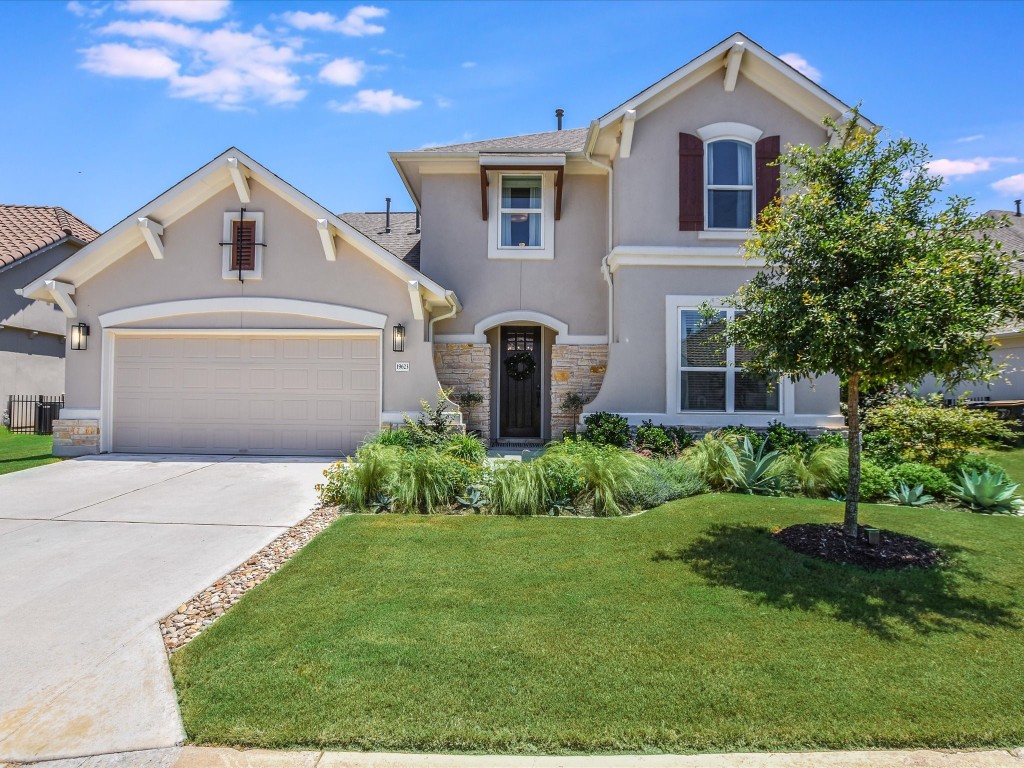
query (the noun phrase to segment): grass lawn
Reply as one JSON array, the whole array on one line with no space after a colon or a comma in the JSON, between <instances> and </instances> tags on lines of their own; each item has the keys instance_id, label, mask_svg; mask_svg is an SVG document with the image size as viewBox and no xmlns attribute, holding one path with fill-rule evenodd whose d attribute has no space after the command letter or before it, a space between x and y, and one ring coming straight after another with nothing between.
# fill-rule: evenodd
<instances>
[{"instance_id":1,"label":"grass lawn","mask_svg":"<svg viewBox=\"0 0 1024 768\"><path fill-rule=\"evenodd\" d=\"M993 451L989 452L989 457L1006 471L1008 477L1015 482L1024 482L1024 448L1017 448L1012 450L1000 451Z\"/></svg>"},{"instance_id":2,"label":"grass lawn","mask_svg":"<svg viewBox=\"0 0 1024 768\"><path fill-rule=\"evenodd\" d=\"M841 518L841 505L825 501L713 495L682 500L629 519L357 516L342 518L172 660L186 728L192 742L274 747L300 746L388 750L531 752L631 752L765 750L817 748L1018 746L1024 742L1024 631L1024 519L983 516L960 511L863 506L864 522L927 538L955 555L952 566L931 571L871 573L794 554L769 538L769 527Z\"/></svg>"},{"instance_id":3,"label":"grass lawn","mask_svg":"<svg viewBox=\"0 0 1024 768\"><path fill-rule=\"evenodd\" d=\"M61 460L52 456L52 435L42 435L11 433L4 428L0 427L0 474L3 474L55 462Z\"/></svg>"}]
</instances>

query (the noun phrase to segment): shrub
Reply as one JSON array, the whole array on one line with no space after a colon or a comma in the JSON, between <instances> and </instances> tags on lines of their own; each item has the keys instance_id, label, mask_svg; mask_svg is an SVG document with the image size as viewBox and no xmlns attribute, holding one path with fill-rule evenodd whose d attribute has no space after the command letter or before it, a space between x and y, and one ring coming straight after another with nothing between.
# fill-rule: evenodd
<instances>
[{"instance_id":1,"label":"shrub","mask_svg":"<svg viewBox=\"0 0 1024 768\"><path fill-rule=\"evenodd\" d=\"M754 449L758 449L765 440L765 435L750 427L742 425L732 425L723 427L718 430L719 434L723 436L733 436L739 439L734 444L739 445L743 437L749 439Z\"/></svg>"},{"instance_id":2,"label":"shrub","mask_svg":"<svg viewBox=\"0 0 1024 768\"><path fill-rule=\"evenodd\" d=\"M439 386L436 403L432 406L425 400L420 401L422 412L414 419L408 415L404 416L405 426L411 437L412 442L419 446L433 446L444 442L453 433L454 417L447 409L449 405L452 390L445 390Z\"/></svg>"},{"instance_id":3,"label":"shrub","mask_svg":"<svg viewBox=\"0 0 1024 768\"><path fill-rule=\"evenodd\" d=\"M903 451L900 443L887 429L864 433L862 437L862 447L864 454L880 465L890 467L904 462Z\"/></svg>"},{"instance_id":4,"label":"shrub","mask_svg":"<svg viewBox=\"0 0 1024 768\"><path fill-rule=\"evenodd\" d=\"M539 515L547 513L549 497L542 462L530 462L507 461L499 464L492 472L490 486L490 508L493 513L501 515Z\"/></svg>"},{"instance_id":5,"label":"shrub","mask_svg":"<svg viewBox=\"0 0 1024 768\"><path fill-rule=\"evenodd\" d=\"M574 505L584 489L578 466L565 451L549 451L531 463L541 467L548 493L549 500L560 505Z\"/></svg>"},{"instance_id":6,"label":"shrub","mask_svg":"<svg viewBox=\"0 0 1024 768\"><path fill-rule=\"evenodd\" d=\"M847 466L848 458L846 449L816 442L808 451L804 445L794 444L785 452L786 471L803 495L810 497L827 497L830 492L843 490L843 485L847 477Z\"/></svg>"},{"instance_id":7,"label":"shrub","mask_svg":"<svg viewBox=\"0 0 1024 768\"><path fill-rule=\"evenodd\" d=\"M870 459L864 458L861 463L860 498L865 501L876 501L886 497L894 488L895 484L887 469Z\"/></svg>"},{"instance_id":8,"label":"shrub","mask_svg":"<svg viewBox=\"0 0 1024 768\"><path fill-rule=\"evenodd\" d=\"M697 495L705 491L706 487L697 475L685 462L669 459L656 459L645 462L642 473L622 500L625 507L640 509L651 509L672 500Z\"/></svg>"},{"instance_id":9,"label":"shrub","mask_svg":"<svg viewBox=\"0 0 1024 768\"><path fill-rule=\"evenodd\" d=\"M470 463L432 448L419 448L399 453L399 460L393 470L392 488L395 508L399 511L431 514L443 506L453 504L465 488L475 482L474 469Z\"/></svg>"},{"instance_id":10,"label":"shrub","mask_svg":"<svg viewBox=\"0 0 1024 768\"><path fill-rule=\"evenodd\" d=\"M482 440L474 436L460 433L455 433L448 436L443 444L443 449L446 454L477 464L482 464L487 454L487 450Z\"/></svg>"},{"instance_id":11,"label":"shrub","mask_svg":"<svg viewBox=\"0 0 1024 768\"><path fill-rule=\"evenodd\" d=\"M781 451L787 451L792 448L810 449L814 441L806 432L789 427L778 421L771 421L765 435L765 440L771 449Z\"/></svg>"},{"instance_id":12,"label":"shrub","mask_svg":"<svg viewBox=\"0 0 1024 768\"><path fill-rule=\"evenodd\" d=\"M954 480L959 479L963 472L974 472L980 475L987 471L993 474L1003 470L999 465L986 456L976 453L967 453L953 464L945 468L948 476Z\"/></svg>"},{"instance_id":13,"label":"shrub","mask_svg":"<svg viewBox=\"0 0 1024 768\"><path fill-rule=\"evenodd\" d=\"M585 428L584 438L588 441L597 445L607 445L624 448L630 443L630 431L627 418L619 415L602 412L587 415L584 420Z\"/></svg>"},{"instance_id":14,"label":"shrub","mask_svg":"<svg viewBox=\"0 0 1024 768\"><path fill-rule=\"evenodd\" d=\"M925 493L935 496L947 495L951 487L951 482L948 476L939 468L922 463L906 462L897 465L889 469L889 474L896 486L902 483L912 488L919 485L923 487Z\"/></svg>"},{"instance_id":15,"label":"shrub","mask_svg":"<svg viewBox=\"0 0 1024 768\"><path fill-rule=\"evenodd\" d=\"M344 504L347 495L350 479L349 464L343 460L334 463L322 472L326 481L315 486L320 506L339 506Z\"/></svg>"},{"instance_id":16,"label":"shrub","mask_svg":"<svg viewBox=\"0 0 1024 768\"><path fill-rule=\"evenodd\" d=\"M961 473L960 482L952 485L952 494L966 506L974 511L992 514L1020 514L1024 503L1016 493L1019 484L1007 481L1004 471L986 472L980 474L973 472Z\"/></svg>"},{"instance_id":17,"label":"shrub","mask_svg":"<svg viewBox=\"0 0 1024 768\"><path fill-rule=\"evenodd\" d=\"M413 447L415 443L412 432L408 429L402 428L398 428L379 432L364 443L364 446L372 444L405 448L409 448Z\"/></svg>"},{"instance_id":18,"label":"shrub","mask_svg":"<svg viewBox=\"0 0 1024 768\"><path fill-rule=\"evenodd\" d=\"M843 433L836 431L826 432L821 434L813 440L815 446L835 448L840 448L844 450L848 450L848 441Z\"/></svg>"},{"instance_id":19,"label":"shrub","mask_svg":"<svg viewBox=\"0 0 1024 768\"><path fill-rule=\"evenodd\" d=\"M1009 442L1015 439L1013 431L992 412L960 406L944 407L938 394L925 399L907 397L899 398L868 412L865 421L865 432L887 432L887 438L897 445L904 461L917 461L942 466L954 465L969 449L991 447L1002 442Z\"/></svg>"},{"instance_id":20,"label":"shrub","mask_svg":"<svg viewBox=\"0 0 1024 768\"><path fill-rule=\"evenodd\" d=\"M683 459L691 468L704 484L715 490L724 490L728 484L726 478L730 470L730 463L728 457L729 447L737 441L735 436L723 435L721 431L707 433L683 453Z\"/></svg>"},{"instance_id":21,"label":"shrub","mask_svg":"<svg viewBox=\"0 0 1024 768\"><path fill-rule=\"evenodd\" d=\"M575 459L578 465L584 489L582 496L583 501L590 504L595 516L616 516L622 513L622 505L629 499L635 485L642 477L644 460L632 453L610 446L601 446L595 451L588 453L579 453Z\"/></svg>"},{"instance_id":22,"label":"shrub","mask_svg":"<svg viewBox=\"0 0 1024 768\"><path fill-rule=\"evenodd\" d=\"M654 425L651 420L645 420L637 429L633 442L633 446L636 451L641 453L665 456L674 456L687 447L693 442L693 438L681 427L675 426Z\"/></svg>"},{"instance_id":23,"label":"shrub","mask_svg":"<svg viewBox=\"0 0 1024 768\"><path fill-rule=\"evenodd\" d=\"M404 449L373 443L363 446L356 452L356 461L348 460L348 470L349 476L345 504L354 509L362 510L367 509L373 500L379 495L390 496L390 485L394 478L395 471Z\"/></svg>"}]
</instances>

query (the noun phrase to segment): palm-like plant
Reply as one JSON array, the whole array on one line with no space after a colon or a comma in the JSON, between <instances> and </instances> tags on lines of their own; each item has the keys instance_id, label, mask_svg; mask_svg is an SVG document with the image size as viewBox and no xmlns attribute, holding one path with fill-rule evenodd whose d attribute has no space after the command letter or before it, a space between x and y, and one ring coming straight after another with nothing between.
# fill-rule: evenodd
<instances>
[{"instance_id":1,"label":"palm-like plant","mask_svg":"<svg viewBox=\"0 0 1024 768\"><path fill-rule=\"evenodd\" d=\"M1020 515L1024 503L1016 493L1019 483L1012 483L1007 480L1004 471L986 471L982 473L961 471L960 483L953 483L952 494L966 506L974 511L992 514L1005 514Z\"/></svg>"},{"instance_id":2,"label":"palm-like plant","mask_svg":"<svg viewBox=\"0 0 1024 768\"><path fill-rule=\"evenodd\" d=\"M898 505L915 507L923 505L934 501L934 497L928 494L925 494L923 485L917 485L913 487L908 486L906 482L900 482L897 488L889 493L889 498L897 502Z\"/></svg>"}]
</instances>

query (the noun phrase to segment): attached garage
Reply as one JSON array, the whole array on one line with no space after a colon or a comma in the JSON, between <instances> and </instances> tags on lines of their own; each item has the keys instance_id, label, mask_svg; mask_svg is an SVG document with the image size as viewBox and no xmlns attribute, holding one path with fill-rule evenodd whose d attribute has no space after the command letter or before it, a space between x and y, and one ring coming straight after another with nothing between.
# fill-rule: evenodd
<instances>
[{"instance_id":1,"label":"attached garage","mask_svg":"<svg viewBox=\"0 0 1024 768\"><path fill-rule=\"evenodd\" d=\"M379 428L381 409L381 342L379 333L347 332L217 332L175 331L158 333L122 331L113 336L111 404L112 450L119 452L338 456L351 453L366 436Z\"/></svg>"}]
</instances>

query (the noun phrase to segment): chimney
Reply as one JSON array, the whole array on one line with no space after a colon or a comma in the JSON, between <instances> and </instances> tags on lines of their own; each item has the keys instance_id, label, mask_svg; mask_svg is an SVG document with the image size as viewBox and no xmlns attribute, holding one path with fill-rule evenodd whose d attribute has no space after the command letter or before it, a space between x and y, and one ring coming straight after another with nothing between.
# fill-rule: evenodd
<instances>
[{"instance_id":1,"label":"chimney","mask_svg":"<svg viewBox=\"0 0 1024 768\"><path fill-rule=\"evenodd\" d=\"M1021 209L1022 199L1017 199L1013 202L1015 203L1016 211L1015 216L1020 218L1022 214Z\"/></svg>"},{"instance_id":2,"label":"chimney","mask_svg":"<svg viewBox=\"0 0 1024 768\"><path fill-rule=\"evenodd\" d=\"M418 209L415 212L415 233L419 233L421 228L420 223L420 213Z\"/></svg>"},{"instance_id":3,"label":"chimney","mask_svg":"<svg viewBox=\"0 0 1024 768\"><path fill-rule=\"evenodd\" d=\"M390 216L391 214L391 198L386 196L386 208L385 229L385 233L390 234L391 232Z\"/></svg>"},{"instance_id":4,"label":"chimney","mask_svg":"<svg viewBox=\"0 0 1024 768\"><path fill-rule=\"evenodd\" d=\"M563 124L564 109L559 108L555 110L555 114L557 121L557 130L561 131L563 128L562 122Z\"/></svg>"}]
</instances>

